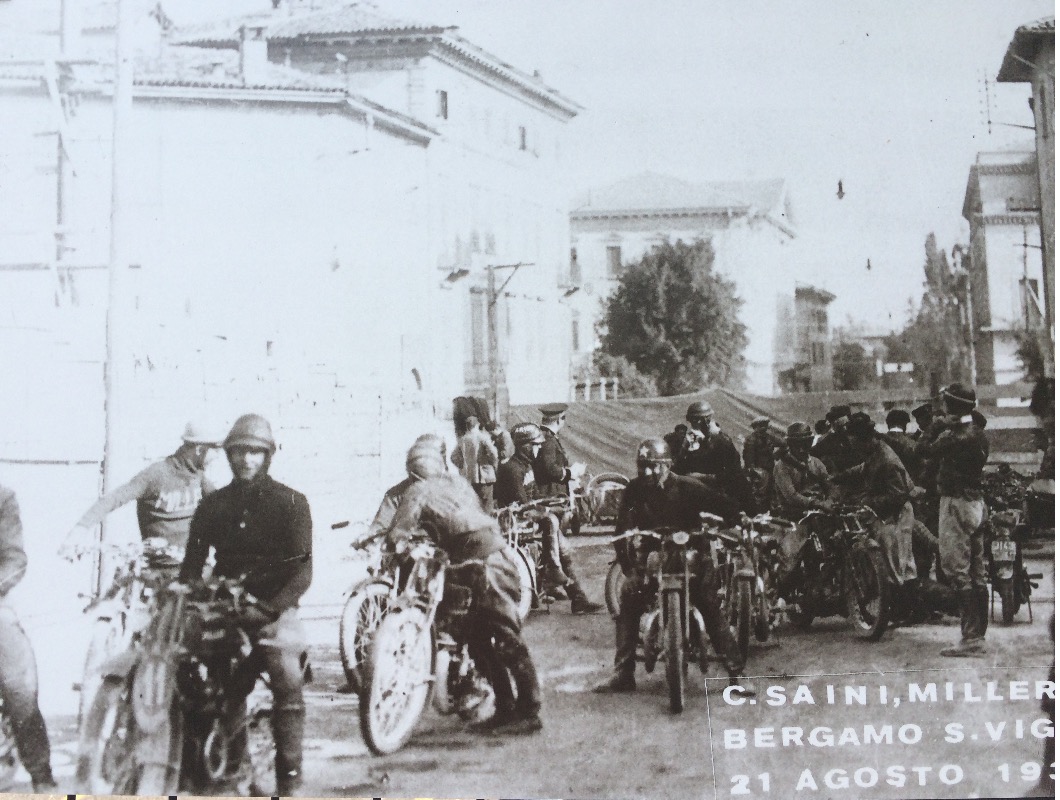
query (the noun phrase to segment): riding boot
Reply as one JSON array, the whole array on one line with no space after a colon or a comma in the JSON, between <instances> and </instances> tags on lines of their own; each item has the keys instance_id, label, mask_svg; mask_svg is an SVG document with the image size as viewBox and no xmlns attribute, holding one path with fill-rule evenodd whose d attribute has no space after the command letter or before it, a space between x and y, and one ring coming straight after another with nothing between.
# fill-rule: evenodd
<instances>
[{"instance_id":1,"label":"riding boot","mask_svg":"<svg viewBox=\"0 0 1060 800\"><path fill-rule=\"evenodd\" d=\"M979 607L974 590L966 589L958 592L961 614L961 640L956 646L943 649L939 654L948 657L973 657L983 655L985 651L983 647L983 639L975 637L979 627Z\"/></svg>"},{"instance_id":2,"label":"riding boot","mask_svg":"<svg viewBox=\"0 0 1060 800\"><path fill-rule=\"evenodd\" d=\"M540 527L542 538L541 558L543 567L542 582L545 593L556 587L564 587L569 583L570 579L561 566L562 558L560 547L558 522L551 515L540 521Z\"/></svg>"},{"instance_id":3,"label":"riding boot","mask_svg":"<svg viewBox=\"0 0 1060 800\"><path fill-rule=\"evenodd\" d=\"M975 638L979 640L984 640L989 624L989 601L990 597L988 587L984 586L975 586L973 589L974 603L976 608L976 621Z\"/></svg>"},{"instance_id":4,"label":"riding boot","mask_svg":"<svg viewBox=\"0 0 1060 800\"><path fill-rule=\"evenodd\" d=\"M506 667L514 682L516 690L515 708L509 720L496 726L492 732L498 734L528 734L541 730L542 725L539 713L541 705L540 688L535 665L528 649L520 634L511 629L503 628L495 633L494 639L497 658Z\"/></svg>"},{"instance_id":5,"label":"riding boot","mask_svg":"<svg viewBox=\"0 0 1060 800\"><path fill-rule=\"evenodd\" d=\"M571 561L570 554L561 552L560 556L562 569L569 579L565 589L571 603L571 612L576 615L580 615L597 613L603 609L603 605L590 601L581 586Z\"/></svg>"},{"instance_id":6,"label":"riding boot","mask_svg":"<svg viewBox=\"0 0 1060 800\"><path fill-rule=\"evenodd\" d=\"M627 692L635 690L635 676L636 652L639 636L640 616L621 608L615 622L616 628L616 649L613 674L608 680L592 689L597 693Z\"/></svg>"},{"instance_id":7,"label":"riding boot","mask_svg":"<svg viewBox=\"0 0 1060 800\"><path fill-rule=\"evenodd\" d=\"M275 764L276 774L276 795L281 796L293 796L302 785L302 752L305 722L305 706L290 706L284 708L274 709L272 717L273 736L276 748Z\"/></svg>"}]
</instances>

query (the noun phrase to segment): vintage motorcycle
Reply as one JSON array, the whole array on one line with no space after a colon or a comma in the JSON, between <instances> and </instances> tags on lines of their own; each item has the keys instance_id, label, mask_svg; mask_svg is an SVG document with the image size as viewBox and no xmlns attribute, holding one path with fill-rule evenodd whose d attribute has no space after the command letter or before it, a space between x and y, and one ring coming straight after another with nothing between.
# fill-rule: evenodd
<instances>
[{"instance_id":1,"label":"vintage motorcycle","mask_svg":"<svg viewBox=\"0 0 1060 800\"><path fill-rule=\"evenodd\" d=\"M702 672L708 671L710 649L703 618L691 600L691 581L695 575L701 574L705 547L689 546L694 540L705 536L705 530L690 531L661 528L651 531L629 530L611 540L632 549L631 562L645 565L645 591L651 592L654 599L641 619L640 642L646 672L652 673L660 657L664 661L671 713L679 713L684 709L687 672L690 661L697 661Z\"/></svg>"},{"instance_id":2,"label":"vintage motorcycle","mask_svg":"<svg viewBox=\"0 0 1060 800\"><path fill-rule=\"evenodd\" d=\"M994 594L1000 597L1002 623L1011 624L1021 607L1026 604L1030 620L1033 623L1033 613L1030 601L1032 590L1039 587L1037 581L1042 579L1044 573L1030 573L1025 566L1023 556L1023 547L1030 537L1031 528L1023 522L1023 514L1018 508L992 512L984 529L984 547L988 575L992 585L991 600L991 615L993 615Z\"/></svg>"},{"instance_id":3,"label":"vintage motorcycle","mask_svg":"<svg viewBox=\"0 0 1060 800\"><path fill-rule=\"evenodd\" d=\"M76 780L86 793L168 796L179 792L204 793L221 790L270 796L274 746L271 734L271 694L255 660L250 658L254 643L240 621L255 600L242 589L243 580L214 578L192 586L174 586L158 594L150 623L131 648L104 665L104 679L81 730ZM238 697L248 697L233 727L230 704ZM261 639L257 646L284 647L284 643Z\"/></svg>"},{"instance_id":4,"label":"vintage motorcycle","mask_svg":"<svg viewBox=\"0 0 1060 800\"><path fill-rule=\"evenodd\" d=\"M362 735L368 748L379 756L398 751L410 738L431 696L437 712L444 714L456 713L466 720L483 718L491 705L492 691L487 680L476 667L468 646L469 623L468 616L472 599L472 589L460 582L462 568L450 565L445 554L426 539L413 540L407 554L408 578L373 636L359 699L359 719Z\"/></svg>"},{"instance_id":5,"label":"vintage motorcycle","mask_svg":"<svg viewBox=\"0 0 1060 800\"><path fill-rule=\"evenodd\" d=\"M747 661L752 633L759 642L767 642L780 621L776 580L779 567L779 544L776 537L793 524L763 514L752 518L743 513L739 526L726 529L722 519L709 513L700 515L709 526L707 534L711 542L711 552L722 593L722 612L734 632L742 662Z\"/></svg>"},{"instance_id":6,"label":"vintage motorcycle","mask_svg":"<svg viewBox=\"0 0 1060 800\"><path fill-rule=\"evenodd\" d=\"M344 602L339 625L339 655L350 692L359 692L363 684L364 666L368 657L372 636L398 593L401 579L397 562L384 553L382 547L383 533L363 540L355 544L356 548L366 554L369 575L350 589Z\"/></svg>"},{"instance_id":7,"label":"vintage motorcycle","mask_svg":"<svg viewBox=\"0 0 1060 800\"><path fill-rule=\"evenodd\" d=\"M515 553L520 576L521 592L518 611L520 619L525 619L531 609L538 609L543 604L548 608L553 599L543 590L544 583L543 538L542 527L547 526L551 529L553 541L557 541L561 528L561 517L567 506L566 498L551 497L504 508L497 511L498 524L509 545Z\"/></svg>"},{"instance_id":8,"label":"vintage motorcycle","mask_svg":"<svg viewBox=\"0 0 1060 800\"><path fill-rule=\"evenodd\" d=\"M877 642L887 629L892 613L892 588L882 549L870 532L877 515L865 506L840 506L833 512L810 510L798 523L810 534L799 550L793 570L781 581L780 596L785 602L785 611L797 627L808 629L816 617L843 616L849 619L858 637Z\"/></svg>"},{"instance_id":9,"label":"vintage motorcycle","mask_svg":"<svg viewBox=\"0 0 1060 800\"><path fill-rule=\"evenodd\" d=\"M105 548L100 554L115 561L114 573L109 586L103 594L93 598L83 612L93 618L91 636L84 663L81 682L74 687L80 692L79 721L83 721L102 681L100 669L108 659L128 648L136 634L148 624L149 606L152 595L174 578L183 560L183 549L159 537Z\"/></svg>"}]
</instances>

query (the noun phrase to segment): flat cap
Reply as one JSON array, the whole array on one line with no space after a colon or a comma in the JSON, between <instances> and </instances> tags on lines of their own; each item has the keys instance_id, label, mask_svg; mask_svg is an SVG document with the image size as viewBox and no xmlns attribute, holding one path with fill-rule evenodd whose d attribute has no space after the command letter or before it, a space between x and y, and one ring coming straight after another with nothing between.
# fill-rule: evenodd
<instances>
[{"instance_id":1,"label":"flat cap","mask_svg":"<svg viewBox=\"0 0 1060 800\"><path fill-rule=\"evenodd\" d=\"M562 416L568 409L569 405L565 403L553 403L545 405L539 407L539 411L544 417L553 418Z\"/></svg>"},{"instance_id":2,"label":"flat cap","mask_svg":"<svg viewBox=\"0 0 1060 800\"><path fill-rule=\"evenodd\" d=\"M758 416L753 419L750 424L752 428L758 428L768 426L770 422L770 418L766 416Z\"/></svg>"},{"instance_id":3,"label":"flat cap","mask_svg":"<svg viewBox=\"0 0 1060 800\"><path fill-rule=\"evenodd\" d=\"M833 422L844 417L849 417L851 414L851 406L843 404L845 405L833 405L826 415L826 420Z\"/></svg>"}]
</instances>

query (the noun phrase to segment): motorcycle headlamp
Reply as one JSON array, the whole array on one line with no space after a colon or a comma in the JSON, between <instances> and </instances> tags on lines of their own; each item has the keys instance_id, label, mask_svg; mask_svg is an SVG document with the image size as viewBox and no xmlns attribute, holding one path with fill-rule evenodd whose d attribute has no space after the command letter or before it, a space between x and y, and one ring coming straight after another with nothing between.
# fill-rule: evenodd
<instances>
[{"instance_id":1,"label":"motorcycle headlamp","mask_svg":"<svg viewBox=\"0 0 1060 800\"><path fill-rule=\"evenodd\" d=\"M649 553L646 560L646 570L649 572L654 572L658 570L660 563L660 555L659 551L654 551Z\"/></svg>"},{"instance_id":2,"label":"motorcycle headlamp","mask_svg":"<svg viewBox=\"0 0 1060 800\"><path fill-rule=\"evenodd\" d=\"M689 542L690 534L685 531L676 531L671 536L671 540L675 545L684 546Z\"/></svg>"}]
</instances>

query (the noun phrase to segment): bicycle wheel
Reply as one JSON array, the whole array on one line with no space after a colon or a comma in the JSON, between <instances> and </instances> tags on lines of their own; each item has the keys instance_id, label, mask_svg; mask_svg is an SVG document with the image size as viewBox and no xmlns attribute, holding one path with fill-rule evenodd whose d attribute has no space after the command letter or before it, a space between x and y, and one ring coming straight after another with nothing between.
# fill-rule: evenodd
<instances>
[{"instance_id":1,"label":"bicycle wheel","mask_svg":"<svg viewBox=\"0 0 1060 800\"><path fill-rule=\"evenodd\" d=\"M680 713L684 707L684 685L686 673L686 654L684 644L683 627L681 615L681 599L677 592L672 591L665 594L664 606L665 622L663 633L667 683L669 691L669 704L671 712Z\"/></svg>"},{"instance_id":2,"label":"bicycle wheel","mask_svg":"<svg viewBox=\"0 0 1060 800\"><path fill-rule=\"evenodd\" d=\"M363 672L368 656L372 636L387 611L391 589L388 584L374 580L360 585L351 592L344 606L339 625L339 655L348 685L353 692L358 692L363 684Z\"/></svg>"},{"instance_id":3,"label":"bicycle wheel","mask_svg":"<svg viewBox=\"0 0 1060 800\"><path fill-rule=\"evenodd\" d=\"M424 709L428 696L433 666L433 650L431 633L425 613L418 609L408 609L386 615L374 634L365 672L365 681L360 695L359 714L361 732L368 748L377 755L385 755L398 751L409 739Z\"/></svg>"},{"instance_id":4,"label":"bicycle wheel","mask_svg":"<svg viewBox=\"0 0 1060 800\"><path fill-rule=\"evenodd\" d=\"M857 549L852 552L848 560L845 591L849 618L858 636L871 641L877 641L883 636L889 622L891 593L887 575L887 568L882 553L875 549Z\"/></svg>"}]
</instances>

